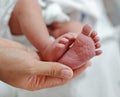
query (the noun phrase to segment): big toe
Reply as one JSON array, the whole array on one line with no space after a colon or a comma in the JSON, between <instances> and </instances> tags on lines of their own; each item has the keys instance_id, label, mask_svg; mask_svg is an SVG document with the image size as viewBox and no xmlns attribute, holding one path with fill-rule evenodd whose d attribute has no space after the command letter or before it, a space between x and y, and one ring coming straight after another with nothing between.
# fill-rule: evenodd
<instances>
[{"instance_id":1,"label":"big toe","mask_svg":"<svg viewBox=\"0 0 120 97\"><path fill-rule=\"evenodd\" d=\"M87 36L89 35L92 29L93 28L89 25L87 24L83 27L82 32L83 34Z\"/></svg>"}]
</instances>

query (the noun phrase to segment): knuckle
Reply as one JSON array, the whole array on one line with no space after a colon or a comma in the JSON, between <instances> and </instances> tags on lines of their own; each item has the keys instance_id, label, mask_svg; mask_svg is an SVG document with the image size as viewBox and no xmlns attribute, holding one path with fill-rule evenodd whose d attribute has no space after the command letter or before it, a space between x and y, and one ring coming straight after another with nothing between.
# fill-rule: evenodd
<instances>
[{"instance_id":1,"label":"knuckle","mask_svg":"<svg viewBox=\"0 0 120 97\"><path fill-rule=\"evenodd\" d=\"M53 76L57 75L59 69L57 65L53 64L51 64L51 69L49 73Z\"/></svg>"}]
</instances>

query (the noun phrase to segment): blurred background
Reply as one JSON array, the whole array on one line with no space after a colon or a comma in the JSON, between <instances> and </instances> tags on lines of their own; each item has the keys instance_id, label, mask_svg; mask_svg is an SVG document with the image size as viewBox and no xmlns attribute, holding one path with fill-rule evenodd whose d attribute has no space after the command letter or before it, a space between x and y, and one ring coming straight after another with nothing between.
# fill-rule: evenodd
<instances>
[{"instance_id":1,"label":"blurred background","mask_svg":"<svg viewBox=\"0 0 120 97\"><path fill-rule=\"evenodd\" d=\"M43 1L51 1L56 3L66 9L67 4L68 4L68 8L69 10L73 10L72 8L79 10L80 18L78 14L78 19L85 24L90 23L98 33L101 39L101 41L103 53L102 55L96 58L92 59L93 63L93 65L87 69L84 73L67 84L63 86L57 87L50 89L46 89L38 91L32 92L14 88L5 84L1 82L0 85L0 97L120 97L120 47L120 0L65 0L40 0ZM13 37L13 39L18 41L27 45L30 45L25 39L24 37ZM73 14L70 16L76 19ZM71 11L66 10L70 13ZM67 2L66 4L64 3Z\"/></svg>"}]
</instances>

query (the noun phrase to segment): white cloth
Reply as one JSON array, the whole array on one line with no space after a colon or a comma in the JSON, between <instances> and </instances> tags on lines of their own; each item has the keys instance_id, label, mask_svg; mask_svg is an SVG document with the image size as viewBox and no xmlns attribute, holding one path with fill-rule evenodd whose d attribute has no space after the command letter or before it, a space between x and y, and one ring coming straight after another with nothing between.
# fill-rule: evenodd
<instances>
[{"instance_id":1,"label":"white cloth","mask_svg":"<svg viewBox=\"0 0 120 97\"><path fill-rule=\"evenodd\" d=\"M46 3L42 4L44 3L42 2L39 3L42 5L43 10L42 11L45 23L48 25L52 24L54 22L63 22L71 20L70 19L62 10L60 6L58 4L54 3L49 4L49 5L48 7ZM45 7L45 5L46 5L46 6ZM51 12L52 12L52 13L51 14Z\"/></svg>"},{"instance_id":2,"label":"white cloth","mask_svg":"<svg viewBox=\"0 0 120 97\"><path fill-rule=\"evenodd\" d=\"M10 16L15 4L16 0L0 0L0 37L9 38L10 40L11 37L8 25L9 20Z\"/></svg>"},{"instance_id":3,"label":"white cloth","mask_svg":"<svg viewBox=\"0 0 120 97\"><path fill-rule=\"evenodd\" d=\"M81 21L80 20L85 23L87 23L94 24L100 15L98 14L100 13L96 13L97 7L98 6L95 6L94 0L90 0L92 1L89 3L83 1L85 0L39 0L39 2L41 5L43 9L43 16L45 20L46 24L50 24L55 21L62 22L68 21L71 20L77 20ZM91 6L92 8L94 4L94 9L91 9Z\"/></svg>"}]
</instances>

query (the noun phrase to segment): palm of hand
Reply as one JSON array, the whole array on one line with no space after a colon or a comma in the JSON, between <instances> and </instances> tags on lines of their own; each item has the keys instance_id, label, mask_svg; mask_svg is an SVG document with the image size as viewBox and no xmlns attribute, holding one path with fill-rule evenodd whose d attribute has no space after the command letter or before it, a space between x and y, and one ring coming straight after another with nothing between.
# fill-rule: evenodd
<instances>
[{"instance_id":1,"label":"palm of hand","mask_svg":"<svg viewBox=\"0 0 120 97\"><path fill-rule=\"evenodd\" d=\"M40 89L54 86L63 84L68 81L67 80L59 78L52 77L41 74L40 74L41 72L38 72L37 68L41 66L37 66L41 64L45 65L44 64L46 63L39 61L39 57L36 52L33 51L27 48L22 45L15 43L14 47L13 45L9 45L9 47L1 48L0 51L0 57L2 58L2 62L1 60L0 64L4 64L5 65L0 68L1 80L13 86L25 89L32 90L36 90ZM42 72L42 67L41 68L42 73L44 73L44 69ZM45 68L44 66L43 68Z\"/></svg>"}]
</instances>

